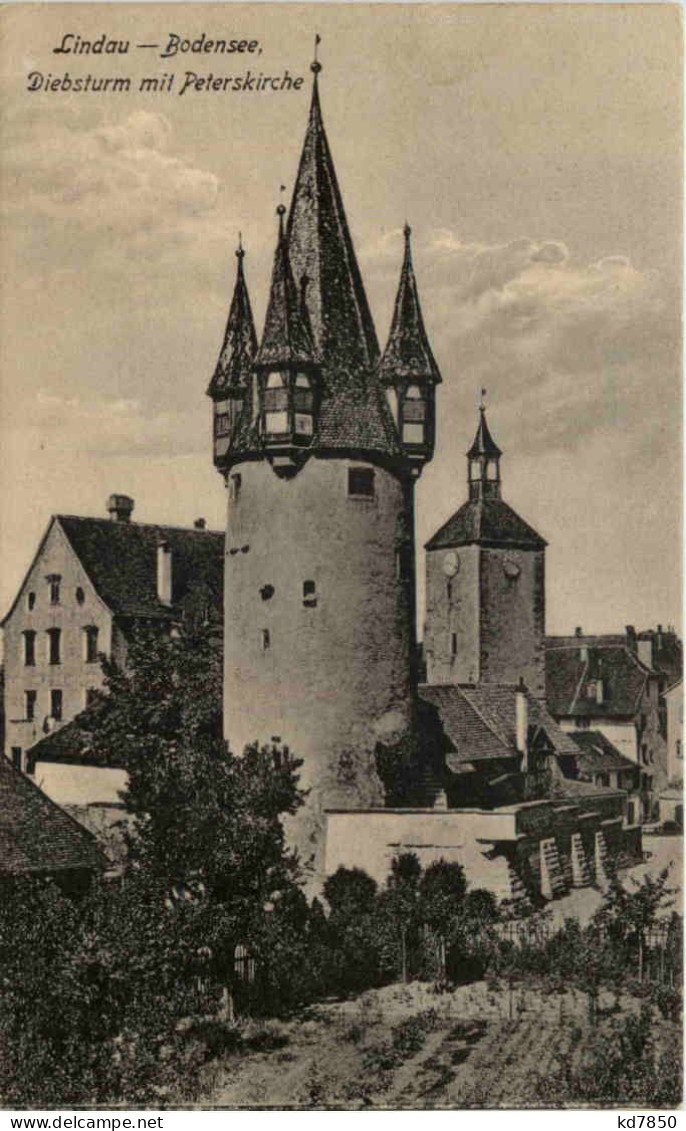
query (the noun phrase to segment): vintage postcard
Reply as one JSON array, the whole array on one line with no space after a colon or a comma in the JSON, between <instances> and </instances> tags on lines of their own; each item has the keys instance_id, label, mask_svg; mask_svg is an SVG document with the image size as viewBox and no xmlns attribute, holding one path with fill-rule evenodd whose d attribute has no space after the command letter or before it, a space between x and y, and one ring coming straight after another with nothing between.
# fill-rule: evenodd
<instances>
[{"instance_id":1,"label":"vintage postcard","mask_svg":"<svg viewBox=\"0 0 686 1131\"><path fill-rule=\"evenodd\" d=\"M3 758L0 764L0 1104L6 1109L637 1109L666 1112L681 1105L683 748L681 590L682 29L680 7L667 4L91 4L6 5L0 13Z\"/></svg>"}]
</instances>

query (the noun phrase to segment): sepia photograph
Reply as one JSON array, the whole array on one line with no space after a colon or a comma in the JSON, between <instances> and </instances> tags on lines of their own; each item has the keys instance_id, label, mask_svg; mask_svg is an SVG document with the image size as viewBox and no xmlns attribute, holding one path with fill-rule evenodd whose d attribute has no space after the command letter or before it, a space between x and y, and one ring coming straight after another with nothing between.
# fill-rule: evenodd
<instances>
[{"instance_id":1,"label":"sepia photograph","mask_svg":"<svg viewBox=\"0 0 686 1131\"><path fill-rule=\"evenodd\" d=\"M395 1111L676 1110L683 1098L682 280L682 10L677 4L149 3L8 4L0 12L0 380L1 410L0 1109Z\"/></svg>"}]
</instances>

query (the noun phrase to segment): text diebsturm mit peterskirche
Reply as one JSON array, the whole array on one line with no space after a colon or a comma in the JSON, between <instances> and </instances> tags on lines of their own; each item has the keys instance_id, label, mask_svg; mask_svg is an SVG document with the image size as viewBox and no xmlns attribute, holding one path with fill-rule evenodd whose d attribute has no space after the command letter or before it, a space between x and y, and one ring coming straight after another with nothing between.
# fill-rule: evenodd
<instances>
[{"instance_id":1,"label":"text diebsturm mit peterskirche","mask_svg":"<svg viewBox=\"0 0 686 1131\"><path fill-rule=\"evenodd\" d=\"M27 92L88 93L190 94L195 93L262 93L298 91L304 86L304 76L291 74L287 68L273 74L255 64L263 49L259 39L239 36L211 36L204 32L193 37L173 32L167 33L156 42L140 42L112 37L104 33L90 39L70 31L64 33L60 41L52 50L53 55L70 57L77 61L109 59L120 56L139 57L144 53L166 60L193 59L196 68L201 60L225 56L232 60L232 73L196 69L164 70L140 76L86 72L71 70L33 70L27 74Z\"/></svg>"}]
</instances>

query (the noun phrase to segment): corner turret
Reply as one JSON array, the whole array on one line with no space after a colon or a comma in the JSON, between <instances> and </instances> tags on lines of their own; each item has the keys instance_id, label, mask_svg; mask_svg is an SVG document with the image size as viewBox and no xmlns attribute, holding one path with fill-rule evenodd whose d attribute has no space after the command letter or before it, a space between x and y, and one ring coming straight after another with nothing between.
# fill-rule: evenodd
<instances>
[{"instance_id":1,"label":"corner turret","mask_svg":"<svg viewBox=\"0 0 686 1131\"><path fill-rule=\"evenodd\" d=\"M429 344L422 315L412 261L410 240L411 230L407 223L404 228L405 251L388 341L378 368L379 378L386 391L387 400L406 455L412 463L415 474L419 474L423 465L433 457L435 438L435 387L442 379Z\"/></svg>"},{"instance_id":2,"label":"corner turret","mask_svg":"<svg viewBox=\"0 0 686 1131\"><path fill-rule=\"evenodd\" d=\"M245 279L243 265L245 254L239 235L239 245L236 251L237 269L235 285L222 347L212 379L206 393L213 401L213 449L215 466L221 469L226 462L244 405L249 399L251 380L251 369L257 349L257 341L249 296Z\"/></svg>"}]
</instances>

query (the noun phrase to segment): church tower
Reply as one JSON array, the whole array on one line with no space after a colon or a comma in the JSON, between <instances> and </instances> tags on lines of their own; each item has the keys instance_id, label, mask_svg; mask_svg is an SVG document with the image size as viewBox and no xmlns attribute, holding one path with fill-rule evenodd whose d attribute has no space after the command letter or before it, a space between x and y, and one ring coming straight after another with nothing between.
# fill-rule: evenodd
<instances>
[{"instance_id":1,"label":"church tower","mask_svg":"<svg viewBox=\"0 0 686 1131\"><path fill-rule=\"evenodd\" d=\"M389 759L410 757L416 742L414 483L433 450L434 386L440 378L424 332L409 254L409 236L389 344L382 360L323 124L318 89L319 63L315 61L310 115L289 211L279 206L277 240L265 324L259 344L255 339L240 250L236 288L218 369L209 391L215 403L214 459L228 486L225 574L224 719L225 735L236 753L252 741L285 743L302 762L301 785L310 792L305 805L292 821L288 834L314 878L322 875L326 809L376 807L385 804L384 769Z\"/></svg>"},{"instance_id":2,"label":"church tower","mask_svg":"<svg viewBox=\"0 0 686 1131\"><path fill-rule=\"evenodd\" d=\"M426 544L426 615L424 640L428 684L465 683L516 684L522 678L531 693L542 698L545 693L545 541L501 499L500 450L491 435L482 403L475 439L467 454L469 499Z\"/></svg>"}]
</instances>

